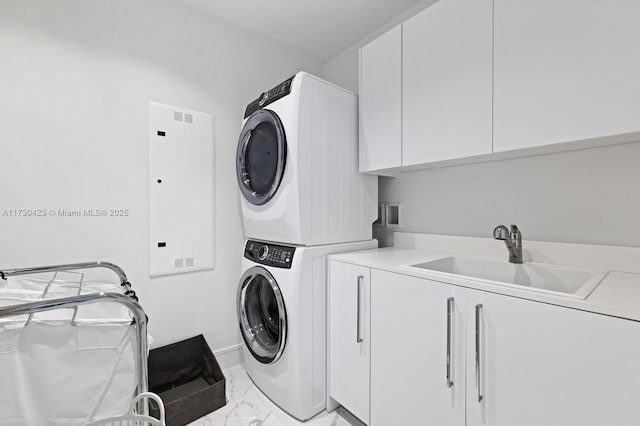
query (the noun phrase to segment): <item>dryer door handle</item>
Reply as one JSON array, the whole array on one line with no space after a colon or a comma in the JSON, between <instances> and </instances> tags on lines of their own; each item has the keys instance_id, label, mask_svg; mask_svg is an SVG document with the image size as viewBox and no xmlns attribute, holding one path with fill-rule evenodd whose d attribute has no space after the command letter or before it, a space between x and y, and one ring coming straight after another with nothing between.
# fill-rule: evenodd
<instances>
[{"instance_id":1,"label":"dryer door handle","mask_svg":"<svg viewBox=\"0 0 640 426\"><path fill-rule=\"evenodd\" d=\"M357 307L356 311L357 315L356 327L357 325L356 339L356 343L362 343L363 339L361 333L361 305L362 289L364 278L363 274L357 277Z\"/></svg>"}]
</instances>

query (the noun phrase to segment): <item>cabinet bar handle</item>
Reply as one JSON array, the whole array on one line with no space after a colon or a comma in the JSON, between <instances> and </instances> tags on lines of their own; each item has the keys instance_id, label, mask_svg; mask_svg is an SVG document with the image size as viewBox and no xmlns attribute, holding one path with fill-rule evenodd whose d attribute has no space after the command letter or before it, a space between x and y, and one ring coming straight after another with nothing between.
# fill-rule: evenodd
<instances>
[{"instance_id":1,"label":"cabinet bar handle","mask_svg":"<svg viewBox=\"0 0 640 426\"><path fill-rule=\"evenodd\" d=\"M362 290L361 290L363 283L364 277L365 276L361 275L357 277L357 319L356 323L357 329L356 338L356 342L359 343L363 342L363 338L361 336L361 298Z\"/></svg>"},{"instance_id":2,"label":"cabinet bar handle","mask_svg":"<svg viewBox=\"0 0 640 426\"><path fill-rule=\"evenodd\" d=\"M446 360L446 375L447 387L450 388L452 387L454 383L451 379L451 374L452 340L452 314L454 307L454 298L450 296L447 300L447 337Z\"/></svg>"},{"instance_id":3,"label":"cabinet bar handle","mask_svg":"<svg viewBox=\"0 0 640 426\"><path fill-rule=\"evenodd\" d=\"M477 304L475 307L475 357L476 379L477 392L478 398L478 402L482 402L484 398L481 391L481 377L480 364L481 366L480 343L481 338L480 331L480 317L483 306L482 304Z\"/></svg>"}]
</instances>

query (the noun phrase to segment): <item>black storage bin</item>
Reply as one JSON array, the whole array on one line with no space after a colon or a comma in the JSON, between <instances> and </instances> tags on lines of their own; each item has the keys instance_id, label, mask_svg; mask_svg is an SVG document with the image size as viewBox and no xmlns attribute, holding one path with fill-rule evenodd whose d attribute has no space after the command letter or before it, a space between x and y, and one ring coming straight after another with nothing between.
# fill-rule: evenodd
<instances>
[{"instance_id":1,"label":"black storage bin","mask_svg":"<svg viewBox=\"0 0 640 426\"><path fill-rule=\"evenodd\" d=\"M149 389L160 396L165 406L166 422L167 426L183 426L221 407L226 404L225 387L225 378L212 352L203 336L200 335L189 339L151 350L149 356ZM158 408L150 402L150 412L154 417L158 417Z\"/></svg>"}]
</instances>

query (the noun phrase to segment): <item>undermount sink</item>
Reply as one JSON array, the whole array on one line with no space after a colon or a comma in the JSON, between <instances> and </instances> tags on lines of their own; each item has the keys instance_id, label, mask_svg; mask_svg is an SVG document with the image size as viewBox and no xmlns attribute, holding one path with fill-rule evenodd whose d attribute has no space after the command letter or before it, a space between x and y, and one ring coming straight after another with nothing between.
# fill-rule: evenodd
<instances>
[{"instance_id":1,"label":"undermount sink","mask_svg":"<svg viewBox=\"0 0 640 426\"><path fill-rule=\"evenodd\" d=\"M606 271L528 262L521 264L515 264L487 258L473 257L452 256L436 260L407 266L440 274L460 276L486 281L495 284L510 286L522 289L582 299L586 298L602 280L607 275Z\"/></svg>"}]
</instances>

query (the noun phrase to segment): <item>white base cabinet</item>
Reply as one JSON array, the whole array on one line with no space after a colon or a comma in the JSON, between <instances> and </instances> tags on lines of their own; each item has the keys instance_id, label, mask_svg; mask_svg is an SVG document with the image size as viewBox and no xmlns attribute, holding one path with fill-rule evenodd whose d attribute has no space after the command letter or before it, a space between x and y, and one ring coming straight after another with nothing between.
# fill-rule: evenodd
<instances>
[{"instance_id":1,"label":"white base cabinet","mask_svg":"<svg viewBox=\"0 0 640 426\"><path fill-rule=\"evenodd\" d=\"M370 355L369 320L370 294L370 268L334 261L329 262L329 293L328 297L329 321L329 371L328 384L330 397L345 407L365 423L369 423Z\"/></svg>"},{"instance_id":2,"label":"white base cabinet","mask_svg":"<svg viewBox=\"0 0 640 426\"><path fill-rule=\"evenodd\" d=\"M455 330L461 326L456 319L457 311L452 286L373 269L371 275L371 426L414 425L465 426L465 373L464 334Z\"/></svg>"},{"instance_id":3,"label":"white base cabinet","mask_svg":"<svg viewBox=\"0 0 640 426\"><path fill-rule=\"evenodd\" d=\"M640 425L640 415L637 408L640 394L640 323L633 321L451 285L394 273L331 261L330 270L330 320L329 395L371 426L411 425L466 426L571 426Z\"/></svg>"},{"instance_id":4,"label":"white base cabinet","mask_svg":"<svg viewBox=\"0 0 640 426\"><path fill-rule=\"evenodd\" d=\"M467 426L538 426L543 425L568 426L640 425L640 416L637 407L640 396L640 323L572 309L489 293L467 290L463 290L466 299L458 298L465 307L467 318L466 342L467 352ZM483 401L478 402L478 389L476 385L475 338L475 305L482 305L479 311L480 389Z\"/></svg>"}]
</instances>

